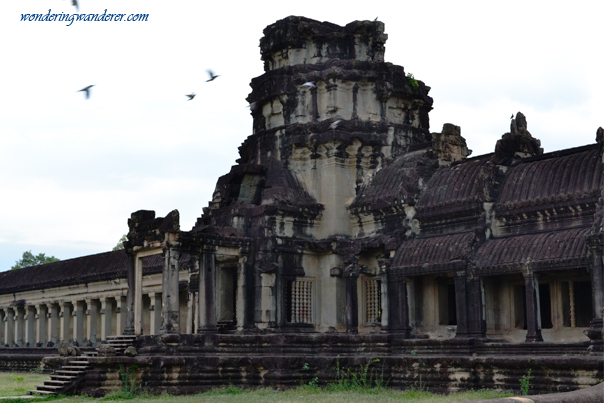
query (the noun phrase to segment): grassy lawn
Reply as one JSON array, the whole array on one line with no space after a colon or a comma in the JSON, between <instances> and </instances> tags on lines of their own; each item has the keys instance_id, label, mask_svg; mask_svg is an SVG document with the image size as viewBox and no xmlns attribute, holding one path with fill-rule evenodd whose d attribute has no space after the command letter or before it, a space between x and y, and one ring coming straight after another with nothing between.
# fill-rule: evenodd
<instances>
[{"instance_id":1,"label":"grassy lawn","mask_svg":"<svg viewBox=\"0 0 604 403\"><path fill-rule=\"evenodd\" d=\"M24 373L16 372L12 373L0 372L0 397L13 396L26 395L28 390L35 390L36 385L41 385L46 380L50 379L49 375L30 372L22 372Z\"/></svg>"},{"instance_id":2,"label":"grassy lawn","mask_svg":"<svg viewBox=\"0 0 604 403\"><path fill-rule=\"evenodd\" d=\"M302 386L296 389L285 391L279 391L271 389L244 390L233 386L195 395L181 396L155 395L145 395L133 396L126 393L116 393L101 399L76 396L27 400L27 402L40 401L47 401L71 403L76 402L94 402L100 400L110 402L123 401L127 400L132 403L160 403L168 400L175 403L225 402L230 403L257 403L266 402L273 403L305 402L320 403L393 402L435 403L468 400L498 398L513 396L515 393L489 390L464 392L447 395L439 395L413 389L404 391L384 388L380 389L354 388L350 390L334 387L325 389L309 386ZM33 390L50 376L30 372L28 373L0 373L0 397L17 396L26 395L28 390Z\"/></svg>"}]
</instances>

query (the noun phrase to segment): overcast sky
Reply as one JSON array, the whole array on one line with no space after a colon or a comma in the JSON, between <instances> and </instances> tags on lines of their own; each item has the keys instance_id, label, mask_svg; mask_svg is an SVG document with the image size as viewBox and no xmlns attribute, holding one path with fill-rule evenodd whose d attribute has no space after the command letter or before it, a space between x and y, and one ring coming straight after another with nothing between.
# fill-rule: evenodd
<instances>
[{"instance_id":1,"label":"overcast sky","mask_svg":"<svg viewBox=\"0 0 604 403\"><path fill-rule=\"evenodd\" d=\"M74 13L70 0L5 0L0 5L0 271L9 269L25 250L66 259L110 250L127 230L127 220L133 210L150 209L163 216L175 208L180 211L181 229L189 231L211 198L217 178L227 172L238 157L237 148L251 133L252 121L245 99L250 91L249 80L264 73L258 46L264 27L291 14L344 25L355 20L381 20L388 35L385 60L402 66L432 88L431 131L440 131L444 122L459 125L474 155L492 152L498 138L509 130L510 114L522 111L527 117L529 131L540 140L546 152L595 142L596 128L604 125L603 2L520 2L400 1L392 2L358 1L335 2L239 1L80 0L80 13L149 14L147 22L41 22L20 22L22 13ZM221 77L208 84L206 69L212 69ZM94 83L89 101L78 90ZM184 95L192 92L199 94L192 102Z\"/></svg>"}]
</instances>

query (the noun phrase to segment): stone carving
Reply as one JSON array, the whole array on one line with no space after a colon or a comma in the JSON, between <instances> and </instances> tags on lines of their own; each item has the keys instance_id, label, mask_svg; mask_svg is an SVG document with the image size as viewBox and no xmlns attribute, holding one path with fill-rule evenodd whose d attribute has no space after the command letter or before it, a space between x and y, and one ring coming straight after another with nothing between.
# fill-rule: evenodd
<instances>
[{"instance_id":1,"label":"stone carving","mask_svg":"<svg viewBox=\"0 0 604 403\"><path fill-rule=\"evenodd\" d=\"M60 356L80 356L81 354L79 347L72 345L65 341L61 341L58 345L57 348Z\"/></svg>"},{"instance_id":2,"label":"stone carving","mask_svg":"<svg viewBox=\"0 0 604 403\"><path fill-rule=\"evenodd\" d=\"M473 152L468 149L465 139L461 135L461 131L460 127L449 123L443 125L442 133L432 133L432 147L437 156L438 159L444 162L453 162L463 160Z\"/></svg>"},{"instance_id":3,"label":"stone carving","mask_svg":"<svg viewBox=\"0 0 604 403\"><path fill-rule=\"evenodd\" d=\"M527 122L525 116L520 112L512 119L510 127L510 133L505 133L497 143L495 149L495 154L493 157L493 163L500 165L505 165L509 164L515 159L529 157L542 154L543 150L540 146L541 144L539 140L532 137L527 128Z\"/></svg>"},{"instance_id":4,"label":"stone carving","mask_svg":"<svg viewBox=\"0 0 604 403\"><path fill-rule=\"evenodd\" d=\"M135 347L134 346L130 346L125 349L123 354L130 357L134 357L137 355L137 351Z\"/></svg>"},{"instance_id":5,"label":"stone carving","mask_svg":"<svg viewBox=\"0 0 604 403\"><path fill-rule=\"evenodd\" d=\"M107 357L116 355L116 349L112 346L106 344L102 344L98 349L98 355Z\"/></svg>"}]
</instances>

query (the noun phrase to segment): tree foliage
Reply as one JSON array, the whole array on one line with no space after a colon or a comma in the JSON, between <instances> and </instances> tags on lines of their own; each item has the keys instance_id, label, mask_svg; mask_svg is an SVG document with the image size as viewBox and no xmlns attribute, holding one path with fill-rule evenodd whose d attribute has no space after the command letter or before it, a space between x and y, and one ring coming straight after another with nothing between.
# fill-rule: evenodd
<instances>
[{"instance_id":1,"label":"tree foliage","mask_svg":"<svg viewBox=\"0 0 604 403\"><path fill-rule=\"evenodd\" d=\"M40 265L55 262L61 260L53 256L46 256L44 252L37 255L35 255L30 251L24 251L21 259L15 262L15 265L11 267L11 270L21 269L21 268Z\"/></svg>"},{"instance_id":2,"label":"tree foliage","mask_svg":"<svg viewBox=\"0 0 604 403\"><path fill-rule=\"evenodd\" d=\"M113 251L122 250L124 249L123 242L127 241L127 234L124 234L120 239L118 242L118 244L112 249Z\"/></svg>"}]
</instances>

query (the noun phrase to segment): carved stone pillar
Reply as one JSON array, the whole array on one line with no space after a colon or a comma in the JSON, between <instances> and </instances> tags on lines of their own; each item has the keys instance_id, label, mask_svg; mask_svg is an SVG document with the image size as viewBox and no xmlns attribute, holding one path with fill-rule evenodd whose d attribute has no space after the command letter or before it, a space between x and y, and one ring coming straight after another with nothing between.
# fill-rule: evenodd
<instances>
[{"instance_id":1,"label":"carved stone pillar","mask_svg":"<svg viewBox=\"0 0 604 403\"><path fill-rule=\"evenodd\" d=\"M187 309L186 326L185 333L189 334L193 333L193 322L195 306L194 305L194 294L189 292L188 294L187 292Z\"/></svg>"},{"instance_id":2,"label":"carved stone pillar","mask_svg":"<svg viewBox=\"0 0 604 403\"><path fill-rule=\"evenodd\" d=\"M35 342L37 347L45 347L48 340L47 335L47 308L45 304L38 304L35 306L36 334L36 338Z\"/></svg>"},{"instance_id":3,"label":"carved stone pillar","mask_svg":"<svg viewBox=\"0 0 604 403\"><path fill-rule=\"evenodd\" d=\"M205 251L201 254L199 263L200 271L199 281L200 279L199 290L200 295L199 300L199 326L197 330L198 333L217 332L216 314L215 293L216 276L215 257L213 252L209 251Z\"/></svg>"},{"instance_id":4,"label":"carved stone pillar","mask_svg":"<svg viewBox=\"0 0 604 403\"><path fill-rule=\"evenodd\" d=\"M73 314L72 312L73 320L73 340L76 345L81 346L84 341L84 317L85 313L84 306L84 301L73 301Z\"/></svg>"},{"instance_id":5,"label":"carved stone pillar","mask_svg":"<svg viewBox=\"0 0 604 403\"><path fill-rule=\"evenodd\" d=\"M100 300L101 307L100 311L101 317L101 331L99 339L103 341L107 340L107 336L112 336L112 324L113 308L113 304L110 297L101 297Z\"/></svg>"},{"instance_id":6,"label":"carved stone pillar","mask_svg":"<svg viewBox=\"0 0 604 403\"><path fill-rule=\"evenodd\" d=\"M60 308L57 304L49 303L47 305L47 323L48 327L47 338L48 338L47 347L51 347L57 345L60 339L59 338L59 312Z\"/></svg>"},{"instance_id":7,"label":"carved stone pillar","mask_svg":"<svg viewBox=\"0 0 604 403\"><path fill-rule=\"evenodd\" d=\"M354 267L347 267L344 273L346 284L346 333L358 333L358 288L357 284L360 273L361 272Z\"/></svg>"},{"instance_id":8,"label":"carved stone pillar","mask_svg":"<svg viewBox=\"0 0 604 403\"><path fill-rule=\"evenodd\" d=\"M14 321L15 313L13 309L9 307L5 309L5 316L4 320L5 330L5 347L13 347L15 339L15 330Z\"/></svg>"},{"instance_id":9,"label":"carved stone pillar","mask_svg":"<svg viewBox=\"0 0 604 403\"><path fill-rule=\"evenodd\" d=\"M150 335L156 335L160 333L160 328L162 317L162 293L149 293L150 301Z\"/></svg>"},{"instance_id":10,"label":"carved stone pillar","mask_svg":"<svg viewBox=\"0 0 604 403\"><path fill-rule=\"evenodd\" d=\"M592 266L589 271L590 271L592 291L593 310L594 316L592 320L587 334L590 339L592 352L596 352L600 353L604 350L602 336L603 330L603 319L602 315L604 308L604 240L602 234L597 234L588 237L588 243L590 247L590 251L592 256Z\"/></svg>"},{"instance_id":11,"label":"carved stone pillar","mask_svg":"<svg viewBox=\"0 0 604 403\"><path fill-rule=\"evenodd\" d=\"M86 338L89 344L94 346L97 342L97 333L98 307L96 301L90 300L86 300L86 319L87 323L86 332Z\"/></svg>"},{"instance_id":12,"label":"carved stone pillar","mask_svg":"<svg viewBox=\"0 0 604 403\"><path fill-rule=\"evenodd\" d=\"M472 338L485 338L486 336L485 301L483 287L481 278L477 277L467 279L467 285L466 285L468 301L467 308L468 322L468 336Z\"/></svg>"},{"instance_id":13,"label":"carved stone pillar","mask_svg":"<svg viewBox=\"0 0 604 403\"><path fill-rule=\"evenodd\" d=\"M180 312L179 299L179 251L175 248L169 247L164 250L164 261L162 281L162 322L160 330L161 334L170 333L180 333L179 320Z\"/></svg>"},{"instance_id":14,"label":"carved stone pillar","mask_svg":"<svg viewBox=\"0 0 604 403\"><path fill-rule=\"evenodd\" d=\"M71 303L67 301L62 301L60 304L60 311L59 315L60 319L60 333L59 337L60 341L69 341L71 337L71 331L70 333L71 325Z\"/></svg>"},{"instance_id":15,"label":"carved stone pillar","mask_svg":"<svg viewBox=\"0 0 604 403\"><path fill-rule=\"evenodd\" d=\"M137 257L129 253L128 258L127 279L128 287L125 305L125 309L122 310L122 305L120 299L118 299L118 309L120 310L118 313L118 324L122 324L120 320L121 318L123 322L123 327L121 325L118 334L129 335L135 335L135 309L136 275L135 262Z\"/></svg>"},{"instance_id":16,"label":"carved stone pillar","mask_svg":"<svg viewBox=\"0 0 604 403\"><path fill-rule=\"evenodd\" d=\"M35 332L35 324L36 320L35 307L33 306L24 306L25 313L24 318L25 324L25 328L24 335L25 339L24 342L24 346L29 347L36 347Z\"/></svg>"},{"instance_id":17,"label":"carved stone pillar","mask_svg":"<svg viewBox=\"0 0 604 403\"><path fill-rule=\"evenodd\" d=\"M130 316L130 312L128 309L127 297L119 296L116 299L116 335L125 335L132 334L127 332L128 326L128 317Z\"/></svg>"},{"instance_id":18,"label":"carved stone pillar","mask_svg":"<svg viewBox=\"0 0 604 403\"><path fill-rule=\"evenodd\" d=\"M387 291L389 303L388 310L388 331L391 333L396 333L403 338L410 338L411 328L409 324L409 309L407 283L407 278L404 276L399 274L389 273L387 280Z\"/></svg>"},{"instance_id":19,"label":"carved stone pillar","mask_svg":"<svg viewBox=\"0 0 604 403\"><path fill-rule=\"evenodd\" d=\"M135 260L135 277L134 284L135 282L134 303L134 335L143 335L143 260L138 255Z\"/></svg>"},{"instance_id":20,"label":"carved stone pillar","mask_svg":"<svg viewBox=\"0 0 604 403\"><path fill-rule=\"evenodd\" d=\"M6 318L5 308L0 308L0 348L4 348L6 343L5 338L5 316Z\"/></svg>"},{"instance_id":21,"label":"carved stone pillar","mask_svg":"<svg viewBox=\"0 0 604 403\"><path fill-rule=\"evenodd\" d=\"M14 342L17 347L23 347L25 344L24 340L25 314L24 307L15 307L14 311L16 316L14 317L15 323L15 337Z\"/></svg>"},{"instance_id":22,"label":"carved stone pillar","mask_svg":"<svg viewBox=\"0 0 604 403\"><path fill-rule=\"evenodd\" d=\"M541 319L540 315L539 292L538 275L530 271L526 273L523 273L525 281L526 314L527 326L527 331L526 342L539 342L543 341L541 330Z\"/></svg>"},{"instance_id":23,"label":"carved stone pillar","mask_svg":"<svg viewBox=\"0 0 604 403\"><path fill-rule=\"evenodd\" d=\"M455 272L454 275L455 299L457 322L456 338L466 338L470 336L469 331L468 304L468 292L466 276L466 270Z\"/></svg>"}]
</instances>

